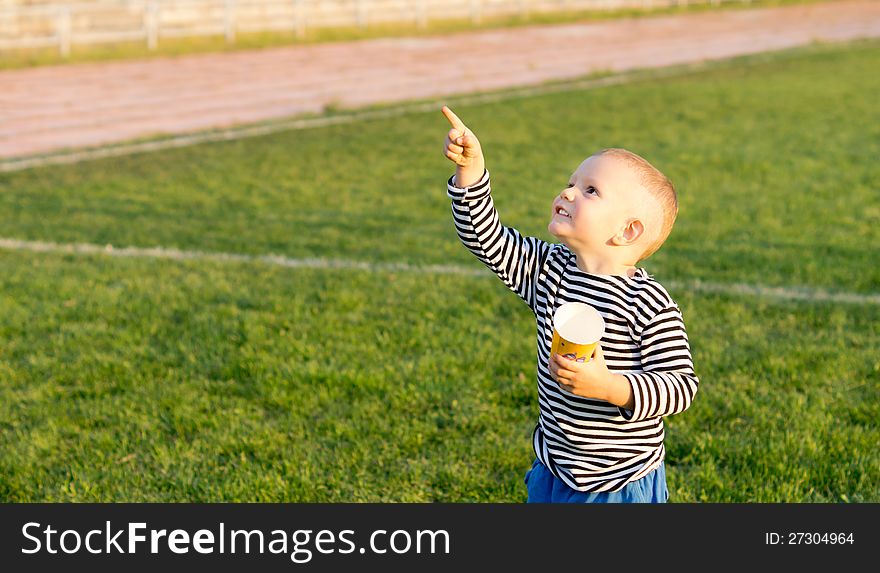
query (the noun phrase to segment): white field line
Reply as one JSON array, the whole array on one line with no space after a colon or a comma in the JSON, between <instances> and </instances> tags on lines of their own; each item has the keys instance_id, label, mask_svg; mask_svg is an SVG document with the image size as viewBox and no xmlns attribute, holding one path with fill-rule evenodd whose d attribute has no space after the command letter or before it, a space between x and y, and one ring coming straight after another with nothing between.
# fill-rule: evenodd
<instances>
[{"instance_id":1,"label":"white field line","mask_svg":"<svg viewBox=\"0 0 880 573\"><path fill-rule=\"evenodd\" d=\"M308 129L371 120L393 118L410 114L438 112L443 104L472 105L521 99L548 94L591 89L634 82L639 80L681 76L728 63L725 59L712 62L701 62L647 70L636 70L603 77L513 89L496 92L459 97L453 96L426 102L404 104L338 115L284 120L270 123L186 134L143 142L115 144L93 148L0 160L0 172L13 172L35 167L58 164L69 164L102 158L129 155L166 149L185 147L208 142L228 141L271 134L278 132Z\"/></svg>"},{"instance_id":2,"label":"white field line","mask_svg":"<svg viewBox=\"0 0 880 573\"><path fill-rule=\"evenodd\" d=\"M26 251L44 253L56 253L80 255L102 255L118 257L168 259L179 261L188 260L206 261L222 263L258 263L291 268L352 270L370 272L418 272L436 274L476 276L483 275L485 271L453 265L432 265L418 266L405 263L386 263L364 262L339 259L305 258L293 258L277 255L261 255L192 251L185 251L172 248L156 247L149 248L131 247L118 248L111 245L103 245L79 243L67 243L63 244L39 241L27 241L5 238L0 238L0 249L12 251Z\"/></svg>"},{"instance_id":3,"label":"white field line","mask_svg":"<svg viewBox=\"0 0 880 573\"><path fill-rule=\"evenodd\" d=\"M340 259L306 258L293 258L277 255L255 255L235 253L215 253L159 247L146 248L134 247L117 248L113 246L82 243L58 243L0 238L0 249L10 251L25 251L41 253L57 253L90 256L100 255L116 257L206 261L221 263L257 263L290 268L319 269L332 269L369 272L387 272L420 273L477 277L491 277L491 273L483 267L474 268L452 265L415 265L404 263L383 263L356 261ZM867 305L880 305L880 293L856 293L797 287L784 287L734 283L717 283L696 281L664 281L669 289L697 292L815 303L822 302Z\"/></svg>"}]
</instances>

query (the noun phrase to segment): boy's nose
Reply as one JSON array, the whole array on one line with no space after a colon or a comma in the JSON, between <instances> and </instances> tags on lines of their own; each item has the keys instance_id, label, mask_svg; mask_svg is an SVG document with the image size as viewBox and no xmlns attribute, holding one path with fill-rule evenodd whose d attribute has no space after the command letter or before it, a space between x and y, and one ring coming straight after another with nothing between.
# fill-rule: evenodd
<instances>
[{"instance_id":1,"label":"boy's nose","mask_svg":"<svg viewBox=\"0 0 880 573\"><path fill-rule=\"evenodd\" d=\"M564 189L560 195L560 197L569 202L572 202L574 199L574 192L573 188L568 188Z\"/></svg>"}]
</instances>

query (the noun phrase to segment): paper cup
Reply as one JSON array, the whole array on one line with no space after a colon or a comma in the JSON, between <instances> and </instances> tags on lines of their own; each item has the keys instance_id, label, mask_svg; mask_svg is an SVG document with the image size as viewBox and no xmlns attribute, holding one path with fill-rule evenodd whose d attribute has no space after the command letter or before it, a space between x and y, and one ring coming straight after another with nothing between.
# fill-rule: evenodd
<instances>
[{"instance_id":1,"label":"paper cup","mask_svg":"<svg viewBox=\"0 0 880 573\"><path fill-rule=\"evenodd\" d=\"M602 317L594 308L586 304L574 302L561 305L554 314L554 328L551 349L551 355L558 354L578 362L586 362L590 360L594 350L604 334L605 325Z\"/></svg>"}]
</instances>

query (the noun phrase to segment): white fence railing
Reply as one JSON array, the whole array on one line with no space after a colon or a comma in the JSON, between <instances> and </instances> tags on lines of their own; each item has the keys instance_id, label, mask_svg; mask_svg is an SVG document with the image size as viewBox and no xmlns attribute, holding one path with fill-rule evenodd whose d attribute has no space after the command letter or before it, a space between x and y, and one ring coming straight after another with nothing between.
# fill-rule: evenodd
<instances>
[{"instance_id":1,"label":"white fence railing","mask_svg":"<svg viewBox=\"0 0 880 573\"><path fill-rule=\"evenodd\" d=\"M468 19L475 23L490 17L592 9L645 8L691 4L720 4L724 2L748 2L752 0L115 0L103 0L90 2L0 6L0 50L56 47L62 56L68 56L74 45L124 42L129 41L144 42L149 49L155 49L163 38L206 36L224 36L228 43L235 43L237 33L269 31L290 31L302 38L308 28L335 27L366 27L371 24L395 22L425 27L430 20L447 19Z\"/></svg>"}]
</instances>

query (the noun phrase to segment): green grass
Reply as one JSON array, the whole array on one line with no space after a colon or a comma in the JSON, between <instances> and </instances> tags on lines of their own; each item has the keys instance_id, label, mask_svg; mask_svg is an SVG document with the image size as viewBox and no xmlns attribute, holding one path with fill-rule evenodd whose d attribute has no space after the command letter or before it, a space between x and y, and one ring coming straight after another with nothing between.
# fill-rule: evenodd
<instances>
[{"instance_id":1,"label":"green grass","mask_svg":"<svg viewBox=\"0 0 880 573\"><path fill-rule=\"evenodd\" d=\"M0 251L0 499L13 501L522 501L537 407L534 383L534 322L527 308L492 277L420 276L413 273L289 269L254 263L187 262ZM644 266L662 282L737 282L867 293L880 292L880 274L872 257L879 239L880 131L878 41L761 57L687 76L454 109L481 137L494 178L496 202L506 223L545 238L549 203L584 156L603 146L623 146L643 154L671 176L680 190L681 214L669 242ZM421 114L0 175L0 235L21 239L352 259L480 266L456 241L443 184L452 169L439 152L447 126L439 112ZM880 502L880 358L880 306L782 301L679 290L672 292L684 311L702 389L688 412L667 419L667 471L672 501Z\"/></svg>"},{"instance_id":2,"label":"green grass","mask_svg":"<svg viewBox=\"0 0 880 573\"><path fill-rule=\"evenodd\" d=\"M555 12L505 16L484 16L478 23L469 19L450 19L430 20L423 29L410 22L394 23L375 23L364 26L309 28L301 38L293 32L260 32L238 33L234 43L228 43L224 35L161 39L155 50L149 50L144 41L101 44L74 44L69 57L61 56L57 47L7 50L0 54L0 70L52 65L186 55L187 54L227 52L340 41L353 41L387 37L419 37L487 29L510 28L540 24L559 24L623 18L632 18L679 14L724 9L742 9L834 1L830 0L724 0L718 6L708 2L694 4L688 3L667 7L584 10L562 10Z\"/></svg>"}]
</instances>

